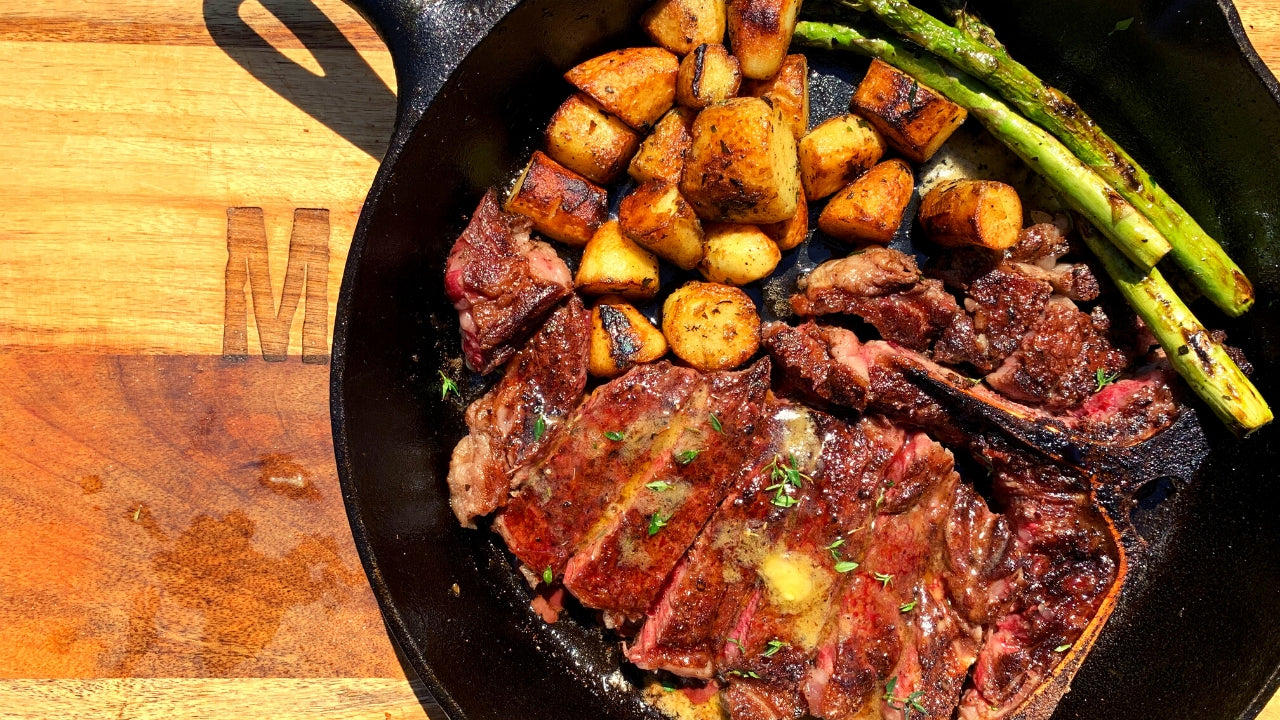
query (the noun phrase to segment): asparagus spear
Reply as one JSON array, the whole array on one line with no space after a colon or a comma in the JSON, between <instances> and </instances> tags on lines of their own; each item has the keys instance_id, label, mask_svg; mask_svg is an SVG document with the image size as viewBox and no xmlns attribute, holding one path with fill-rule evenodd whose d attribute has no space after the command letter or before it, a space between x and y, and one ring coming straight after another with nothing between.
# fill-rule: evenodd
<instances>
[{"instance_id":1,"label":"asparagus spear","mask_svg":"<svg viewBox=\"0 0 1280 720\"><path fill-rule=\"evenodd\" d=\"M953 28L910 4L907 0L840 0L845 5L859 11L870 10L892 29L987 83L1033 121L1047 129L1153 223L1172 245L1172 255L1200 291L1228 314L1236 317L1249 309L1255 300L1252 285L1219 244L1071 99L1045 83L1024 66L1012 59L988 28L970 14L963 17L966 29Z\"/></svg>"},{"instance_id":2,"label":"asparagus spear","mask_svg":"<svg viewBox=\"0 0 1280 720\"><path fill-rule=\"evenodd\" d=\"M1207 330L1194 316L1155 268L1144 274L1134 267L1108 243L1094 233L1088 223L1079 223L1081 235L1126 299L1155 335L1173 366L1222 421L1236 433L1246 435L1271 422L1273 415L1265 400L1220 344L1214 342Z\"/></svg>"},{"instance_id":3,"label":"asparagus spear","mask_svg":"<svg viewBox=\"0 0 1280 720\"><path fill-rule=\"evenodd\" d=\"M819 47L846 49L879 58L913 76L922 83L963 107L996 137L1046 179L1071 206L1090 220L1130 259L1142 269L1150 268L1168 251L1169 245L1147 218L1117 195L1106 183L1080 161L1063 145L1042 129L1021 116L974 79L954 69L946 68L932 56L914 50L903 41L872 37L846 26L814 22L802 22L797 25L793 40Z\"/></svg>"}]
</instances>

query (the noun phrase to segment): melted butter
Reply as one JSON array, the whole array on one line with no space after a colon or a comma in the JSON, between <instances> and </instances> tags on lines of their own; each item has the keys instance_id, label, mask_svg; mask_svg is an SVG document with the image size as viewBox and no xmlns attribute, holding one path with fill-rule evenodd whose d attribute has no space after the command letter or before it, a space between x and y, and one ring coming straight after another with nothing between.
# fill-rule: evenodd
<instances>
[{"instance_id":1,"label":"melted butter","mask_svg":"<svg viewBox=\"0 0 1280 720\"><path fill-rule=\"evenodd\" d=\"M828 609L833 578L828 569L815 563L813 559L807 555L789 552L785 547L780 547L764 558L756 570L766 585L769 603L783 614L794 616L790 624L793 633L792 642L809 650L816 646Z\"/></svg>"}]
</instances>

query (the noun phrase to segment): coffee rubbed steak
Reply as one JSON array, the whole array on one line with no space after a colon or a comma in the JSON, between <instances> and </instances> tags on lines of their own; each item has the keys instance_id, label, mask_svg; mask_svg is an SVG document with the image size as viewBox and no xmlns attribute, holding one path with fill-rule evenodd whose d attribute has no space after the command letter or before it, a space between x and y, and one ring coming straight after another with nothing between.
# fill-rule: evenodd
<instances>
[{"instance_id":1,"label":"coffee rubbed steak","mask_svg":"<svg viewBox=\"0 0 1280 720\"><path fill-rule=\"evenodd\" d=\"M468 433L454 448L448 478L451 506L463 527L491 526L534 591L530 610L550 624L569 606L576 623L587 611L616 637L628 662L646 673L645 698L668 715L739 720L1044 719L1051 714L1113 611L1134 546L1126 512L1113 503L1127 471L1105 459L1178 426L1184 417L1169 363L1140 325L1099 300L1099 285L1086 264L1062 262L1070 246L1056 225L1027 227L1009 250L959 249L921 269L911 255L877 246L822 264L801 280L790 304L802 323L763 323L757 353L730 370L701 370L664 359L638 365L610 381L589 379L593 321L553 248L529 238L529 222L502 212L490 191L450 255L445 285L458 310L468 366L484 373L505 366L503 376L465 412ZM971 460L987 470L977 487L957 470Z\"/></svg>"}]
</instances>

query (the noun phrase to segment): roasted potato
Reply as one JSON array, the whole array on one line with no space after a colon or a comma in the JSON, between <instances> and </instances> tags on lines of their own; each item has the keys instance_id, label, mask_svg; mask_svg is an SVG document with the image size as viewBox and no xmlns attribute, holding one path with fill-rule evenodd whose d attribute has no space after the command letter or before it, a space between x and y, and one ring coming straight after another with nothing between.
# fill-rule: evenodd
<instances>
[{"instance_id":1,"label":"roasted potato","mask_svg":"<svg viewBox=\"0 0 1280 720\"><path fill-rule=\"evenodd\" d=\"M619 206L619 229L624 236L685 270L694 269L703 257L703 229L696 213L674 184L659 180L644 183L623 199Z\"/></svg>"},{"instance_id":2,"label":"roasted potato","mask_svg":"<svg viewBox=\"0 0 1280 720\"><path fill-rule=\"evenodd\" d=\"M559 164L540 151L535 151L528 165L516 183L504 206L504 210L527 216L533 220L535 229L547 236L571 246L584 246L607 218L608 197L605 190Z\"/></svg>"},{"instance_id":3,"label":"roasted potato","mask_svg":"<svg viewBox=\"0 0 1280 720\"><path fill-rule=\"evenodd\" d=\"M914 188L914 178L909 165L901 159L891 159L875 166L834 196L822 211L818 221L819 230L841 240L889 244L900 225Z\"/></svg>"},{"instance_id":4,"label":"roasted potato","mask_svg":"<svg viewBox=\"0 0 1280 720\"><path fill-rule=\"evenodd\" d=\"M726 29L726 10L724 0L658 0L641 18L641 25L655 43L678 55L686 55L701 44L723 43Z\"/></svg>"},{"instance_id":5,"label":"roasted potato","mask_svg":"<svg viewBox=\"0 0 1280 720\"><path fill-rule=\"evenodd\" d=\"M584 94L579 93L571 96L563 103L552 117L545 134L547 154L562 165L596 183L609 184L628 166L639 145L640 136L621 120L608 114L594 101Z\"/></svg>"},{"instance_id":6,"label":"roasted potato","mask_svg":"<svg viewBox=\"0 0 1280 720\"><path fill-rule=\"evenodd\" d=\"M656 179L675 184L680 182L692 141L691 127L697 112L689 108L675 107L659 120L651 134L642 142L629 167L628 173L636 182L641 183Z\"/></svg>"},{"instance_id":7,"label":"roasted potato","mask_svg":"<svg viewBox=\"0 0 1280 720\"><path fill-rule=\"evenodd\" d=\"M791 43L801 0L729 0L727 7L727 24L732 50L740 61L743 76L754 79L768 79L779 71Z\"/></svg>"},{"instance_id":8,"label":"roasted potato","mask_svg":"<svg viewBox=\"0 0 1280 720\"><path fill-rule=\"evenodd\" d=\"M978 246L996 250L1004 250L1016 244L1023 217L1020 199L1015 189L1001 182L985 180L955 180L938 184L922 198L919 210L919 217L922 228L931 240L945 247Z\"/></svg>"},{"instance_id":9,"label":"roasted potato","mask_svg":"<svg viewBox=\"0 0 1280 720\"><path fill-rule=\"evenodd\" d=\"M781 258L781 254L775 242L761 229L754 225L727 223L708 223L705 229L704 246L704 256L698 267L700 272L709 281L734 285L744 285L767 276L773 272Z\"/></svg>"},{"instance_id":10,"label":"roasted potato","mask_svg":"<svg viewBox=\"0 0 1280 720\"><path fill-rule=\"evenodd\" d=\"M844 187L877 163L884 154L885 146L883 138L869 123L856 115L848 114L830 118L809 132L799 143L799 159L801 178L808 201L821 199Z\"/></svg>"},{"instance_id":11,"label":"roasted potato","mask_svg":"<svg viewBox=\"0 0 1280 720\"><path fill-rule=\"evenodd\" d=\"M770 223L788 219L795 213L798 179L795 139L777 112L759 98L734 98L703 110L693 123L691 148L681 183L681 191L703 219L729 222Z\"/></svg>"},{"instance_id":12,"label":"roasted potato","mask_svg":"<svg viewBox=\"0 0 1280 720\"><path fill-rule=\"evenodd\" d=\"M589 295L616 294L627 298L640 300L653 298L659 290L659 263L655 255L622 235L617 221L608 221L599 228L585 247L575 280L575 285L579 291Z\"/></svg>"},{"instance_id":13,"label":"roasted potato","mask_svg":"<svg viewBox=\"0 0 1280 720\"><path fill-rule=\"evenodd\" d=\"M592 376L610 378L618 376L634 365L655 361L667 353L668 345L663 333L649 322L637 309L620 297L615 295L600 298L592 309L592 332L589 344L588 371Z\"/></svg>"},{"instance_id":14,"label":"roasted potato","mask_svg":"<svg viewBox=\"0 0 1280 720\"><path fill-rule=\"evenodd\" d=\"M676 103L691 108L703 108L731 97L737 93L741 82L741 76L738 59L731 55L722 44L703 44L684 57L680 64L676 88Z\"/></svg>"},{"instance_id":15,"label":"roasted potato","mask_svg":"<svg viewBox=\"0 0 1280 720\"><path fill-rule=\"evenodd\" d=\"M675 89L679 60L669 52L660 48L644 47L617 50L588 60L572 68L564 74L565 79L594 100L607 111L637 130L647 130L672 106L675 96Z\"/></svg>"},{"instance_id":16,"label":"roasted potato","mask_svg":"<svg viewBox=\"0 0 1280 720\"><path fill-rule=\"evenodd\" d=\"M877 59L872 61L869 70L857 89L852 101L852 108L875 125L893 147L910 160L920 163L928 160L967 117L966 110L888 64Z\"/></svg>"},{"instance_id":17,"label":"roasted potato","mask_svg":"<svg viewBox=\"0 0 1280 720\"><path fill-rule=\"evenodd\" d=\"M774 241L780 251L785 251L795 248L804 241L808 234L809 224L809 213L806 199L802 187L797 192L797 209L794 215L788 220L759 226Z\"/></svg>"},{"instance_id":18,"label":"roasted potato","mask_svg":"<svg viewBox=\"0 0 1280 720\"><path fill-rule=\"evenodd\" d=\"M786 56L777 74L767 80L749 80L744 82L741 94L763 98L782 113L797 140L801 139L807 132L810 112L807 58L800 53Z\"/></svg>"},{"instance_id":19,"label":"roasted potato","mask_svg":"<svg viewBox=\"0 0 1280 720\"><path fill-rule=\"evenodd\" d=\"M663 306L662 330L672 350L680 359L699 370L710 371L727 370L740 365L755 355L760 343L760 319L752 300L740 289L720 284L693 281L686 284L669 295Z\"/></svg>"}]
</instances>

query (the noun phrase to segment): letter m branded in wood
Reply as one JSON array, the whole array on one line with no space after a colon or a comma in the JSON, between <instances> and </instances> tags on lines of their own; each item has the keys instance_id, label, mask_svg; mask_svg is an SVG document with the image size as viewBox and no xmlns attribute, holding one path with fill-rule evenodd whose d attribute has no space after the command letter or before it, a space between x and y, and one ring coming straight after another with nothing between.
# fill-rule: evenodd
<instances>
[{"instance_id":1,"label":"letter m branded in wood","mask_svg":"<svg viewBox=\"0 0 1280 720\"><path fill-rule=\"evenodd\" d=\"M223 357L230 360L245 360L248 354L246 293L251 295L254 319L263 360L274 362L286 360L290 331L299 303L305 300L302 334L302 362L323 364L329 362L328 333L328 315L329 211L324 209L295 209L288 251L287 265L279 305L275 304L269 261L266 227L262 208L238 207L227 209L227 238L228 258L225 275L225 301Z\"/></svg>"}]
</instances>

